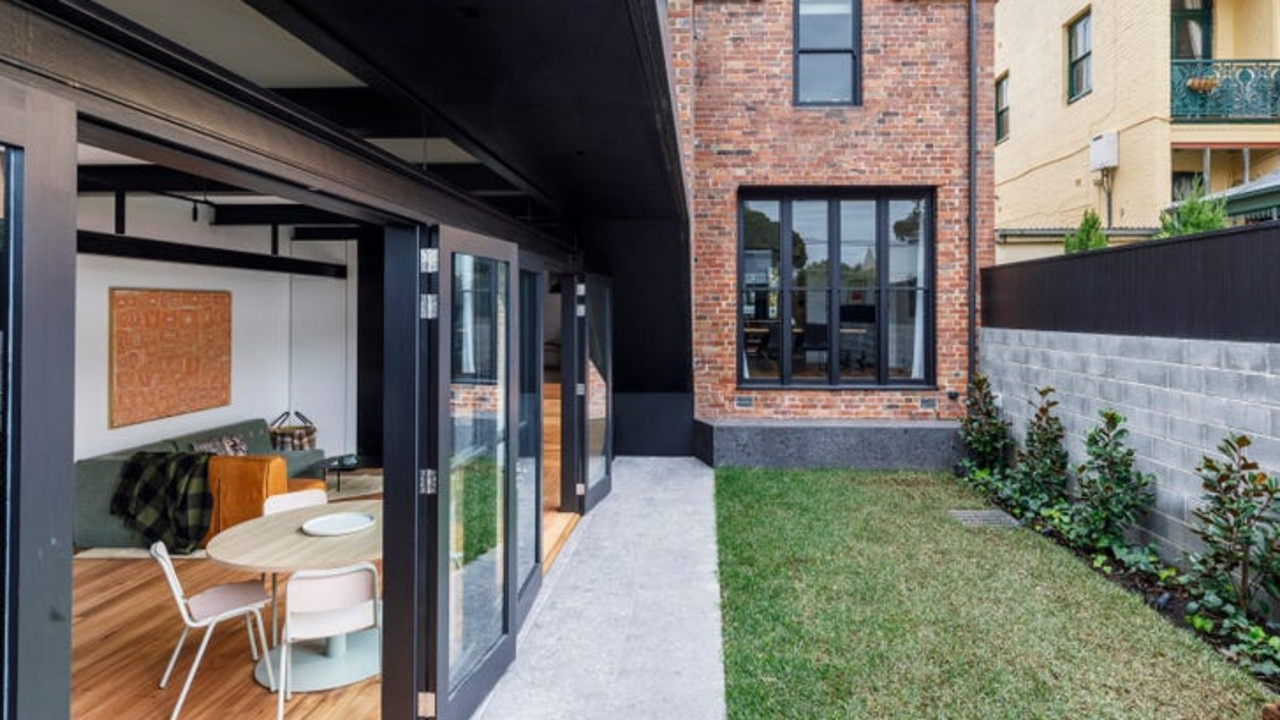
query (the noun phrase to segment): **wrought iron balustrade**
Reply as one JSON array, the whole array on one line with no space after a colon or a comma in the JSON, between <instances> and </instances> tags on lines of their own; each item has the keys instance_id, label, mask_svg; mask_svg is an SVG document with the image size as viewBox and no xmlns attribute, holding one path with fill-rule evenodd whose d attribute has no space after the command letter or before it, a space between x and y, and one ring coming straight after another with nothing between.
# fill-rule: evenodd
<instances>
[{"instance_id":1,"label":"wrought iron balustrade","mask_svg":"<svg viewBox=\"0 0 1280 720\"><path fill-rule=\"evenodd\" d=\"M1280 60L1173 60L1171 67L1171 115L1174 120L1245 121L1272 120L1280 119Z\"/></svg>"}]
</instances>

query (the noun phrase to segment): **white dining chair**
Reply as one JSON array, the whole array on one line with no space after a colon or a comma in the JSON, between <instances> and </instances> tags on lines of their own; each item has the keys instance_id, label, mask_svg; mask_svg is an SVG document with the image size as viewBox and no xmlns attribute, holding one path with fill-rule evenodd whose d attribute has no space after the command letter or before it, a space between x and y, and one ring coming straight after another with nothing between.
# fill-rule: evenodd
<instances>
[{"instance_id":1,"label":"white dining chair","mask_svg":"<svg viewBox=\"0 0 1280 720\"><path fill-rule=\"evenodd\" d=\"M189 631L193 628L205 628L205 632L170 718L177 720L213 631L219 622L243 616L246 622L253 660L258 660L258 641L266 653L268 646L260 610L270 601L260 582L250 581L217 585L188 598L185 594L165 545L161 540L150 546L150 554L160 565L168 582L184 624L183 629L159 684L162 689L166 686ZM267 672L270 685L275 686L274 672L267 661ZM253 624L256 619L258 634L255 638Z\"/></svg>"},{"instance_id":2,"label":"white dining chair","mask_svg":"<svg viewBox=\"0 0 1280 720\"><path fill-rule=\"evenodd\" d=\"M285 700L291 696L291 645L300 641L330 638L370 628L378 629L378 656L381 657L381 614L379 606L379 583L377 568L372 563L361 563L340 568L325 570L300 570L291 575L286 585L286 599L285 620L279 653L278 720L283 720Z\"/></svg>"},{"instance_id":3,"label":"white dining chair","mask_svg":"<svg viewBox=\"0 0 1280 720\"><path fill-rule=\"evenodd\" d=\"M316 489L303 490L278 494L267 497L263 504L263 515L266 516L300 508L318 506L327 504L328 500L327 494L324 490ZM272 636L273 642L278 642L279 634L278 629L277 590L278 576L275 572L271 576Z\"/></svg>"},{"instance_id":4,"label":"white dining chair","mask_svg":"<svg viewBox=\"0 0 1280 720\"><path fill-rule=\"evenodd\" d=\"M299 508L327 504L327 495L324 490L316 489L309 489L292 492L282 493L267 497L263 504L263 515L269 515Z\"/></svg>"}]
</instances>

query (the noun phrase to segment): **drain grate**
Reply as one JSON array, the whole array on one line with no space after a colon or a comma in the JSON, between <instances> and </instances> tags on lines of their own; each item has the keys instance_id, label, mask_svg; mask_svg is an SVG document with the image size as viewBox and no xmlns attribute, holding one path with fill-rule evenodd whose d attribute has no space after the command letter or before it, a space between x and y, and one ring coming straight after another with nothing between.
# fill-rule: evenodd
<instances>
[{"instance_id":1,"label":"drain grate","mask_svg":"<svg viewBox=\"0 0 1280 720\"><path fill-rule=\"evenodd\" d=\"M967 527L1015 527L1019 524L1017 520L1003 511L994 509L992 510L952 510L948 513Z\"/></svg>"}]
</instances>

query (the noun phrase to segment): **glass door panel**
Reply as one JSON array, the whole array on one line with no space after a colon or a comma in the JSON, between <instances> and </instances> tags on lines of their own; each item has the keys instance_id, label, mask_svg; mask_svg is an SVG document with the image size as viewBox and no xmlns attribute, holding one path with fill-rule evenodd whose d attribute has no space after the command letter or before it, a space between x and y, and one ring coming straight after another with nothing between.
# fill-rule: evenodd
<instances>
[{"instance_id":1,"label":"glass door panel","mask_svg":"<svg viewBox=\"0 0 1280 720\"><path fill-rule=\"evenodd\" d=\"M519 297L514 288L518 272L514 245L442 227L439 232L439 363L437 371L440 425L433 435L438 446L434 462L438 479L433 584L434 621L428 632L435 666L430 671L436 693L436 716L441 720L469 718L514 657L513 621L516 602L516 470L519 420L516 415L520 362L514 351L519 317Z\"/></svg>"},{"instance_id":2,"label":"glass door panel","mask_svg":"<svg viewBox=\"0 0 1280 720\"><path fill-rule=\"evenodd\" d=\"M520 368L518 450L516 469L516 548L517 584L522 591L538 565L541 511L542 417L542 334L540 306L543 292L540 273L521 271L519 284L520 302L519 337Z\"/></svg>"},{"instance_id":3,"label":"glass door panel","mask_svg":"<svg viewBox=\"0 0 1280 720\"><path fill-rule=\"evenodd\" d=\"M587 457L585 511L605 496L610 488L612 453L612 389L611 358L612 339L611 330L611 289L602 278L588 277L586 284L585 338L586 361L584 368L586 437L585 446Z\"/></svg>"},{"instance_id":4,"label":"glass door panel","mask_svg":"<svg viewBox=\"0 0 1280 720\"><path fill-rule=\"evenodd\" d=\"M452 264L451 386L449 398L452 446L448 469L451 490L448 508L449 538L449 688L452 693L505 634L505 517L507 465L506 448L507 438L506 413L509 379L506 357L508 337L508 266L501 261L455 253Z\"/></svg>"}]
</instances>

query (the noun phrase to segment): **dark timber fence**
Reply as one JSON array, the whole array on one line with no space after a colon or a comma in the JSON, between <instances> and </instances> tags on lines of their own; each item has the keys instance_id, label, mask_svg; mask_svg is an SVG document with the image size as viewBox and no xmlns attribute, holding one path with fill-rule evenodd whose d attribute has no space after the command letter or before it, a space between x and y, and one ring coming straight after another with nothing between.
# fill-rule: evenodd
<instances>
[{"instance_id":1,"label":"dark timber fence","mask_svg":"<svg viewBox=\"0 0 1280 720\"><path fill-rule=\"evenodd\" d=\"M1182 238L1146 242L1117 248L997 266L982 270L982 326L1081 333L1266 342L1280 342L1280 222L1269 222Z\"/></svg>"}]
</instances>

